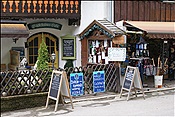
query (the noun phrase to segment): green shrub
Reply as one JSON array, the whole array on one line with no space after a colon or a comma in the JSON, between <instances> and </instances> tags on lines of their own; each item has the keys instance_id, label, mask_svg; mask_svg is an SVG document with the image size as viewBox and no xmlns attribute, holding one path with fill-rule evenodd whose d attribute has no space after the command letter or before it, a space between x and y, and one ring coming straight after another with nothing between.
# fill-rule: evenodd
<instances>
[{"instance_id":1,"label":"green shrub","mask_svg":"<svg viewBox=\"0 0 175 117\"><path fill-rule=\"evenodd\" d=\"M68 59L65 64L64 67L64 69L67 68L73 67L72 68L74 67L73 62L73 60Z\"/></svg>"},{"instance_id":2,"label":"green shrub","mask_svg":"<svg viewBox=\"0 0 175 117\"><path fill-rule=\"evenodd\" d=\"M42 44L41 42L40 47L38 51L38 56L37 61L38 59L37 66L37 70L47 70L48 68L49 53L48 52L47 46L45 42L45 38L43 34L42 35Z\"/></svg>"}]
</instances>

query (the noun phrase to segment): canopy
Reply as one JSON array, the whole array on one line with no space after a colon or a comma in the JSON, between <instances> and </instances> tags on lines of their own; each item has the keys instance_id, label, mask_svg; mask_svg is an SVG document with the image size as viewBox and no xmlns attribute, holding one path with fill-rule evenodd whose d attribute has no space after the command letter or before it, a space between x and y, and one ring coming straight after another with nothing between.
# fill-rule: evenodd
<instances>
[{"instance_id":1,"label":"canopy","mask_svg":"<svg viewBox=\"0 0 175 117\"><path fill-rule=\"evenodd\" d=\"M1 19L1 38L24 38L29 36L29 32L25 26L24 22L14 21L2 21Z\"/></svg>"},{"instance_id":2,"label":"canopy","mask_svg":"<svg viewBox=\"0 0 175 117\"><path fill-rule=\"evenodd\" d=\"M141 29L139 30L143 30L147 32L149 37L152 38L170 39L175 39L175 22L157 22L141 21L125 21L126 28L127 26L128 25Z\"/></svg>"}]
</instances>

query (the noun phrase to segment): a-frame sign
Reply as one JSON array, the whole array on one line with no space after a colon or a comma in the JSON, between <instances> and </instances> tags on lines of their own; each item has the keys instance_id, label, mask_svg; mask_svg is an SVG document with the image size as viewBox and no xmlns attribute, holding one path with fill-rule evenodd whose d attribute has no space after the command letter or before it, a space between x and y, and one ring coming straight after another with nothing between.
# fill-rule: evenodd
<instances>
[{"instance_id":1,"label":"a-frame sign","mask_svg":"<svg viewBox=\"0 0 175 117\"><path fill-rule=\"evenodd\" d=\"M72 98L70 94L69 84L67 78L66 72L64 71L59 71L53 70L51 78L49 90L46 104L46 108L48 107L49 99L49 98L55 100L56 100L55 111L57 111L58 104L59 100L60 97L61 99L63 104L64 104L63 97L69 98L72 106L72 110L74 107L73 108Z\"/></svg>"},{"instance_id":2,"label":"a-frame sign","mask_svg":"<svg viewBox=\"0 0 175 117\"><path fill-rule=\"evenodd\" d=\"M145 97L143 89L142 82L140 77L140 73L138 67L134 67L128 66L127 67L124 78L123 83L120 94L120 99L122 95L122 91L124 90L129 92L128 93L127 100L129 100L129 98L131 90L134 90L135 92L136 97L137 97L137 93L136 90L141 90L143 94L143 98L145 99Z\"/></svg>"}]
</instances>

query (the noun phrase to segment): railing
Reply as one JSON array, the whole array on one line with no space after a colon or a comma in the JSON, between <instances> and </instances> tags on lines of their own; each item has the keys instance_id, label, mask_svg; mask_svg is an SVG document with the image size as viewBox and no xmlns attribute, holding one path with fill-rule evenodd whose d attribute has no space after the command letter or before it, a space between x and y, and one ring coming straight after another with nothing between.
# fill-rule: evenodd
<instances>
[{"instance_id":1,"label":"railing","mask_svg":"<svg viewBox=\"0 0 175 117\"><path fill-rule=\"evenodd\" d=\"M5 96L20 95L24 94L31 93L48 92L49 88L51 75L52 73L50 70L46 71L38 71L32 70L29 70L25 71L5 71L0 73L0 78L1 82L0 87L1 85L1 96ZM93 93L93 71L99 71L104 70L105 72L105 85L106 91L118 92L120 87L119 82L119 73L118 67L117 67L113 64L104 65L99 64L101 65L94 65L86 67L72 68L66 68L65 70L67 74L68 78L68 82L69 80L70 73L79 72L83 72L84 76L84 82L85 80L84 87L84 95Z\"/></svg>"},{"instance_id":2,"label":"railing","mask_svg":"<svg viewBox=\"0 0 175 117\"><path fill-rule=\"evenodd\" d=\"M72 1L64 0L43 0L2 0L1 2L0 0L1 6L1 18L6 18L10 17L15 18L71 18L78 19L80 18L81 10L81 1L79 0L70 0Z\"/></svg>"}]
</instances>

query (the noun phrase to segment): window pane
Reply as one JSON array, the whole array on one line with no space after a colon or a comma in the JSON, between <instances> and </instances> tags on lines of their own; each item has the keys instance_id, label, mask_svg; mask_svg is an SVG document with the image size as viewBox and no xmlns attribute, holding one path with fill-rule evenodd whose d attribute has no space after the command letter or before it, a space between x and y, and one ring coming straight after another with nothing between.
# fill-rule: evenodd
<instances>
[{"instance_id":1,"label":"window pane","mask_svg":"<svg viewBox=\"0 0 175 117\"><path fill-rule=\"evenodd\" d=\"M34 56L34 65L36 63L37 59L38 56Z\"/></svg>"},{"instance_id":2,"label":"window pane","mask_svg":"<svg viewBox=\"0 0 175 117\"><path fill-rule=\"evenodd\" d=\"M51 46L54 46L54 42L51 40L50 39L51 43Z\"/></svg>"},{"instance_id":3,"label":"window pane","mask_svg":"<svg viewBox=\"0 0 175 117\"><path fill-rule=\"evenodd\" d=\"M38 48L34 48L34 55L38 55Z\"/></svg>"},{"instance_id":4,"label":"window pane","mask_svg":"<svg viewBox=\"0 0 175 117\"><path fill-rule=\"evenodd\" d=\"M38 39L37 36L34 40L34 46L38 46Z\"/></svg>"},{"instance_id":5,"label":"window pane","mask_svg":"<svg viewBox=\"0 0 175 117\"><path fill-rule=\"evenodd\" d=\"M29 55L33 55L33 48L29 48Z\"/></svg>"},{"instance_id":6,"label":"window pane","mask_svg":"<svg viewBox=\"0 0 175 117\"><path fill-rule=\"evenodd\" d=\"M56 52L54 52L54 47L51 47L51 54Z\"/></svg>"},{"instance_id":7,"label":"window pane","mask_svg":"<svg viewBox=\"0 0 175 117\"><path fill-rule=\"evenodd\" d=\"M30 43L29 41L29 46L33 46L33 39Z\"/></svg>"},{"instance_id":8,"label":"window pane","mask_svg":"<svg viewBox=\"0 0 175 117\"><path fill-rule=\"evenodd\" d=\"M33 57L31 56L29 56L29 64L33 64Z\"/></svg>"},{"instance_id":9,"label":"window pane","mask_svg":"<svg viewBox=\"0 0 175 117\"><path fill-rule=\"evenodd\" d=\"M49 46L50 46L49 43L49 38L46 37L46 45Z\"/></svg>"}]
</instances>

